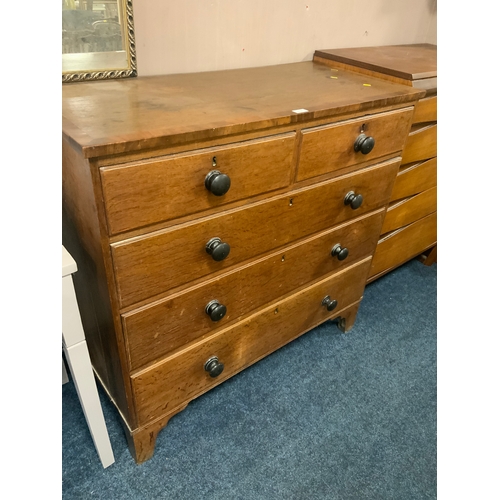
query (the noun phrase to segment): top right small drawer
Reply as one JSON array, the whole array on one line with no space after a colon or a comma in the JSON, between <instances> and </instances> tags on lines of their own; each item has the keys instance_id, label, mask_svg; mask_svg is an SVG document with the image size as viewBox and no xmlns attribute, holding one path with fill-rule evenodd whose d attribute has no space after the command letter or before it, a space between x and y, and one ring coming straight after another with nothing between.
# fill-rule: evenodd
<instances>
[{"instance_id":1,"label":"top right small drawer","mask_svg":"<svg viewBox=\"0 0 500 500\"><path fill-rule=\"evenodd\" d=\"M413 117L413 107L371 115L342 122L315 127L302 130L300 155L296 179L298 181L337 171L392 154L400 152L403 148Z\"/></svg>"}]
</instances>

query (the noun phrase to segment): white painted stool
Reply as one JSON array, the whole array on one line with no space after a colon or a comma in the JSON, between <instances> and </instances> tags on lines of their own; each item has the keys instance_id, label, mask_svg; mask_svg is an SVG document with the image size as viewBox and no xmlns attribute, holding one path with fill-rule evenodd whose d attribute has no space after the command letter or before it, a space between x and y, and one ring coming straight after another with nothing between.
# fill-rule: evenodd
<instances>
[{"instance_id":1,"label":"white painted stool","mask_svg":"<svg viewBox=\"0 0 500 500\"><path fill-rule=\"evenodd\" d=\"M103 466L105 468L114 463L114 457L101 406L82 325L72 279L72 274L77 271L77 266L75 261L63 246L62 253L62 331L63 348L85 417L95 446ZM63 362L63 384L67 377Z\"/></svg>"}]
</instances>

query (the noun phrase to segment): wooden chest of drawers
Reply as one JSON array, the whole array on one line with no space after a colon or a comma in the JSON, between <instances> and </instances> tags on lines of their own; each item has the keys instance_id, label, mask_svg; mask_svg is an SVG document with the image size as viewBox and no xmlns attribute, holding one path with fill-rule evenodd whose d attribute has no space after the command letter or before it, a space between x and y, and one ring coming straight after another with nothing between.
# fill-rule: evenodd
<instances>
[{"instance_id":1,"label":"wooden chest of drawers","mask_svg":"<svg viewBox=\"0 0 500 500\"><path fill-rule=\"evenodd\" d=\"M403 151L401 164L391 197L390 203L370 271L368 281L372 281L412 258L425 253L424 263L429 264L435 262L437 255L437 46L429 44L402 45L323 50L316 51L314 57L315 61L336 69L344 69L424 90L425 94L416 105L408 138Z\"/></svg>"},{"instance_id":2,"label":"wooden chest of drawers","mask_svg":"<svg viewBox=\"0 0 500 500\"><path fill-rule=\"evenodd\" d=\"M152 456L157 434L189 401L326 320L338 318L340 330L347 331L353 326L400 163L414 108L423 91L341 71L334 73L324 65L309 62L262 68L63 85L63 242L80 266L75 282L94 370L121 414L135 461L143 462Z\"/></svg>"}]
</instances>

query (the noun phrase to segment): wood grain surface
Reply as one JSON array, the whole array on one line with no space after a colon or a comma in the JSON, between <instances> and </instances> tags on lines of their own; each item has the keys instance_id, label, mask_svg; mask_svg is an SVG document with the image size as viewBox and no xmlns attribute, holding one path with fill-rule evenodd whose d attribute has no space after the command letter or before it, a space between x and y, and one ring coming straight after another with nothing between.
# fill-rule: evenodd
<instances>
[{"instance_id":1,"label":"wood grain surface","mask_svg":"<svg viewBox=\"0 0 500 500\"><path fill-rule=\"evenodd\" d=\"M436 244L437 240L437 213L435 212L409 225L390 233L380 240L377 246L369 274L370 281L381 273L386 273L410 259L417 256L425 250Z\"/></svg>"},{"instance_id":2,"label":"wood grain surface","mask_svg":"<svg viewBox=\"0 0 500 500\"><path fill-rule=\"evenodd\" d=\"M422 91L343 71L340 79L330 79L331 69L310 61L274 66L199 73L144 77L129 79L79 83L62 86L63 133L88 158L164 147L297 123L317 118L334 117L343 113L377 109L378 107L412 102L423 95Z\"/></svg>"},{"instance_id":3,"label":"wood grain surface","mask_svg":"<svg viewBox=\"0 0 500 500\"><path fill-rule=\"evenodd\" d=\"M382 235L399 228L410 224L424 217L437 210L437 188L433 187L429 189L405 199L397 201L388 208L381 232Z\"/></svg>"},{"instance_id":4,"label":"wood grain surface","mask_svg":"<svg viewBox=\"0 0 500 500\"><path fill-rule=\"evenodd\" d=\"M420 193L437 185L437 158L435 157L428 160L410 165L402 166L396 178L391 197L391 202Z\"/></svg>"},{"instance_id":5,"label":"wood grain surface","mask_svg":"<svg viewBox=\"0 0 500 500\"><path fill-rule=\"evenodd\" d=\"M371 115L357 119L325 126L303 129L301 135L301 144L298 170L296 178L298 181L348 167L365 161L401 151L403 147L408 134L413 113L413 108L406 108L401 110ZM375 145L372 151L366 155L354 150L354 143L361 133L375 138Z\"/></svg>"},{"instance_id":6,"label":"wood grain surface","mask_svg":"<svg viewBox=\"0 0 500 500\"><path fill-rule=\"evenodd\" d=\"M223 207L228 203L288 186L291 180L295 133L290 133L257 140L240 142L229 146L192 151L188 154L174 155L147 162L134 163L123 166L101 168L101 174L109 231L113 234L213 208ZM205 177L211 170L217 170L230 177L231 185L228 192L222 196L213 195L205 186Z\"/></svg>"},{"instance_id":7,"label":"wood grain surface","mask_svg":"<svg viewBox=\"0 0 500 500\"><path fill-rule=\"evenodd\" d=\"M437 96L432 97L428 97L421 99L416 103L413 117L412 124L424 123L429 122L437 122Z\"/></svg>"},{"instance_id":8,"label":"wood grain surface","mask_svg":"<svg viewBox=\"0 0 500 500\"><path fill-rule=\"evenodd\" d=\"M429 125L412 130L409 135L404 149L402 155L402 164L404 164L425 160L437 156L437 125Z\"/></svg>"},{"instance_id":9,"label":"wood grain surface","mask_svg":"<svg viewBox=\"0 0 500 500\"><path fill-rule=\"evenodd\" d=\"M430 44L406 44L404 45L394 45L367 47L362 47L316 50L314 55L320 57L336 61L357 67L377 72L381 74L400 78L411 81L437 77L437 46Z\"/></svg>"},{"instance_id":10,"label":"wood grain surface","mask_svg":"<svg viewBox=\"0 0 500 500\"><path fill-rule=\"evenodd\" d=\"M303 238L384 206L389 200L400 159L396 158L360 171L283 195L217 215L111 245L113 257L116 282L122 308L157 295L201 277L207 277L222 272L230 267ZM206 242L217 236L232 247L228 256L224 261L215 262L205 249ZM344 203L345 195L351 190L364 196L363 204L356 211Z\"/></svg>"},{"instance_id":11,"label":"wood grain surface","mask_svg":"<svg viewBox=\"0 0 500 500\"><path fill-rule=\"evenodd\" d=\"M361 299L371 258L368 258L284 300L272 305L230 328L225 329L152 367L138 373L132 377L139 422L144 424L184 402L194 398L302 334L329 318L337 317L335 311L330 312L321 304L324 297L328 295L338 301L337 311L339 311ZM204 369L204 364L211 356L217 356L224 365L224 370L219 377L212 379Z\"/></svg>"},{"instance_id":12,"label":"wood grain surface","mask_svg":"<svg viewBox=\"0 0 500 500\"><path fill-rule=\"evenodd\" d=\"M373 254L379 235L385 211L382 209L375 213L336 227L310 239L230 272L186 291L137 309L123 315L123 322L128 346L131 369L135 370L146 363L160 359L166 354L248 315L266 304L303 287L325 275L335 272ZM227 313L219 322L213 322L205 311L205 306L214 298L227 307ZM341 261L331 255L332 247L337 244L348 249L348 257Z\"/></svg>"}]
</instances>

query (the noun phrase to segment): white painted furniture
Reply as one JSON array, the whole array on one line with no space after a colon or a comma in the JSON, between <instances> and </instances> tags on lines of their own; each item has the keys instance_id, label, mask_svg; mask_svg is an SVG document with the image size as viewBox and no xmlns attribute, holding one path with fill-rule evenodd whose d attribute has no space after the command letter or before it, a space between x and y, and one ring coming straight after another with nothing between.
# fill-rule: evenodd
<instances>
[{"instance_id":1,"label":"white painted furniture","mask_svg":"<svg viewBox=\"0 0 500 500\"><path fill-rule=\"evenodd\" d=\"M115 462L99 398L82 325L72 279L72 274L77 271L77 266L75 261L63 246L62 251L62 336L63 348L68 364L93 441L104 469ZM63 361L63 384L65 371Z\"/></svg>"}]
</instances>

